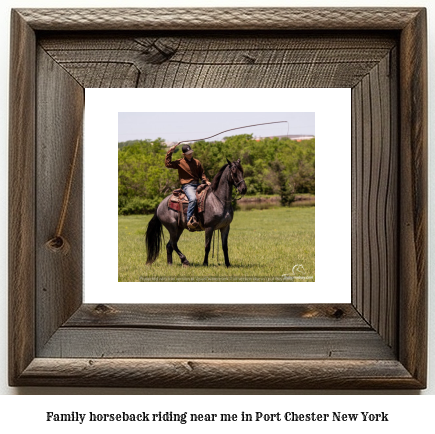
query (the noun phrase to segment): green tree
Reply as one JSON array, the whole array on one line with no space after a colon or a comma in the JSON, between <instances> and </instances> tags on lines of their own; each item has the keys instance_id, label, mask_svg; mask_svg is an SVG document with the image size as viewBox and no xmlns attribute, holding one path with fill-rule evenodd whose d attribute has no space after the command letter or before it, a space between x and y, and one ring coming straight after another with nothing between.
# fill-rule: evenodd
<instances>
[{"instance_id":1,"label":"green tree","mask_svg":"<svg viewBox=\"0 0 435 434\"><path fill-rule=\"evenodd\" d=\"M141 212L149 212L153 211L161 200L171 191L178 186L178 179L177 174L172 171L167 170L164 164L164 160L166 147L163 140L159 139L153 142L148 140L140 141L136 141L132 144L122 147L118 152L118 208L120 214L127 214Z\"/></svg>"},{"instance_id":2,"label":"green tree","mask_svg":"<svg viewBox=\"0 0 435 434\"><path fill-rule=\"evenodd\" d=\"M227 159L234 161L240 158L249 195L279 194L283 205L289 205L295 198L295 194L306 193L315 194L315 139L296 141L287 138L268 138L257 140L248 134L227 137L223 140L210 142L200 141L193 143L194 157L201 161L207 176L211 181L223 165L227 163ZM167 151L164 139L151 140L137 140L119 143L118 174L118 191L119 214L152 212L163 198L179 185L177 170L167 170L164 164L165 155ZM181 158L181 147L177 147L173 159Z\"/></svg>"}]
</instances>

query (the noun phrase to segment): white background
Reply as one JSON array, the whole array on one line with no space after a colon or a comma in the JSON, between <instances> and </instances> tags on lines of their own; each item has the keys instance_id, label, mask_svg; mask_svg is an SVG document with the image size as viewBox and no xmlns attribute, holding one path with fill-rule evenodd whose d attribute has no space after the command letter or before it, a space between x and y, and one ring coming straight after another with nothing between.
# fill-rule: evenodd
<instances>
[{"instance_id":1,"label":"white background","mask_svg":"<svg viewBox=\"0 0 435 434\"><path fill-rule=\"evenodd\" d=\"M86 89L84 162L85 166L85 237L85 302L90 303L325 303L349 303L351 298L351 89ZM118 282L118 263L117 168L118 150L117 145L118 131L117 126L118 112L146 112L149 100L153 100L153 112L177 111L194 112L199 105L203 112L228 112L228 101L232 101L231 112L249 112L260 106L262 111L295 112L315 112L316 134L316 207L315 236L316 282L244 282L230 283L208 282L206 292L202 282L178 282L176 286L162 282ZM98 177L94 173L104 145L106 156L104 164L98 164ZM335 202L331 212L331 192L340 191L340 200ZM288 269L281 272L289 274L295 264L289 262ZM107 217L102 221L100 217L103 213ZM231 253L231 235L229 240Z\"/></svg>"},{"instance_id":2,"label":"white background","mask_svg":"<svg viewBox=\"0 0 435 434\"><path fill-rule=\"evenodd\" d=\"M205 1L185 0L180 1L112 0L73 0L62 2L52 0L36 1L3 0L0 6L1 33L0 92L1 97L0 114L0 204L0 283L1 287L0 298L0 392L6 395L52 395L59 394L68 395L61 398L50 396L39 397L31 396L24 397L0 396L0 422L2 427L9 423L17 430L24 429L49 432L84 432L85 428L80 431L75 424L57 425L48 426L44 421L44 412L56 410L66 412L74 410L80 411L125 410L134 410L147 408L180 411L187 407L189 411L229 411L233 408L253 412L263 409L277 410L297 408L305 412L328 410L333 406L336 411L363 411L367 409L375 411L389 411L394 417L394 422L387 424L314 426L327 432L354 429L354 432L386 432L426 431L428 426L433 426L432 414L434 405L433 396L421 397L412 395L433 395L435 388L434 366L435 352L433 313L435 309L433 291L434 268L431 263L435 239L430 226L429 277L430 292L429 297L429 387L425 391L387 392L402 396L366 396L371 395L384 395L386 391L361 391L349 392L319 391L314 394L327 394L331 397L313 396L294 396L314 393L287 391L280 392L242 391L225 391L229 394L253 394L258 396L211 396L207 398L195 395L221 393L223 391L161 390L125 390L73 388L8 388L7 383L7 155L8 109L9 16L11 7L89 7L204 6ZM226 0L220 1L210 0L206 6L297 6L301 7L316 6L337 6L341 7L358 6L390 7L423 6L428 8L429 40L429 140L433 134L435 122L433 109L434 81L431 77L434 66L434 35L435 7L433 1L413 1L409 0L381 1L361 0L350 4L349 0L333 1L329 0L305 1ZM284 432L299 428L307 429L306 425L283 425L279 430L274 425L260 424L254 431L258 432L273 428ZM119 432L125 425L98 425L108 432ZM166 394L190 394L183 397L151 397L134 395ZM120 399L110 396L94 398L89 394L115 394L131 394ZM225 428L222 424L208 427L200 424L199 429L215 430ZM435 195L430 189L430 219L433 220L431 203L435 203ZM144 432L147 428L140 425L133 432ZM434 167L432 153L430 151L430 170ZM69 396L74 394L84 395L74 399ZM172 430L178 429L177 425L169 425ZM92 431L86 432L95 432L95 427L88 425ZM191 425L185 425L186 429L191 429ZM273 394L267 397L261 394ZM233 426L237 430L241 425ZM168 430L165 424L162 429Z\"/></svg>"}]
</instances>

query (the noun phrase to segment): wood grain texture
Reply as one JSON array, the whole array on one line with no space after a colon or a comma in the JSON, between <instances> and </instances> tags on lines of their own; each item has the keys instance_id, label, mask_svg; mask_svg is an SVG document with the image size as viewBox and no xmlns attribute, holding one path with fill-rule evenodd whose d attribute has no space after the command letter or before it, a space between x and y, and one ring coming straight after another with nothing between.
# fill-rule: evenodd
<instances>
[{"instance_id":1,"label":"wood grain texture","mask_svg":"<svg viewBox=\"0 0 435 434\"><path fill-rule=\"evenodd\" d=\"M325 360L330 359L395 360L394 354L375 330L352 331L332 330L292 330L288 331L270 330L260 330L246 331L235 328L228 330L202 330L112 327L108 334L107 329L95 327L65 328L58 329L39 353L39 357L59 358L63 357L96 358L201 358L226 359L308 360L315 359Z\"/></svg>"},{"instance_id":2,"label":"wood grain texture","mask_svg":"<svg viewBox=\"0 0 435 434\"><path fill-rule=\"evenodd\" d=\"M35 84L34 80L36 51L35 46L35 35L28 25L17 13L13 12L11 18L10 102L9 141L10 145L9 164L9 310L9 378L13 379L20 374L35 356L34 334L35 330L35 303L33 290L35 275L35 179L34 159L35 155Z\"/></svg>"},{"instance_id":3,"label":"wood grain texture","mask_svg":"<svg viewBox=\"0 0 435 434\"><path fill-rule=\"evenodd\" d=\"M100 327L133 327L167 329L204 330L265 330L269 331L308 330L368 330L372 329L351 305L323 305L319 304L299 305L261 305L237 304L233 305L171 304L84 304L65 322L64 327L88 327L94 325Z\"/></svg>"},{"instance_id":4,"label":"wood grain texture","mask_svg":"<svg viewBox=\"0 0 435 434\"><path fill-rule=\"evenodd\" d=\"M406 27L420 12L421 8L242 8L205 8L187 9L183 8L165 9L156 8L152 9L102 9L19 9L18 11L34 30L50 30L54 28L65 31L70 30L150 30L154 29L163 30L238 30L247 29L257 30L334 29L344 30L351 29L377 29L400 30Z\"/></svg>"},{"instance_id":5,"label":"wood grain texture","mask_svg":"<svg viewBox=\"0 0 435 434\"><path fill-rule=\"evenodd\" d=\"M427 334L427 166L427 46L426 11L424 10L414 19L401 34L401 50L400 61L402 66L400 77L401 96L400 101L401 166L400 187L401 192L400 225L400 293L400 334L399 359L408 367L409 371L423 382L426 380Z\"/></svg>"},{"instance_id":6,"label":"wood grain texture","mask_svg":"<svg viewBox=\"0 0 435 434\"><path fill-rule=\"evenodd\" d=\"M21 10L13 13L12 71L16 73L11 83L11 130L18 125L18 131L11 133L11 224L11 238L10 337L10 385L54 385L138 387L315 388L424 388L426 383L427 233L427 123L426 22L425 9L265 9L43 10ZM73 147L72 135L81 128L84 87L352 87L352 305L253 306L159 305L81 305L81 185L76 183L66 229L73 246L70 256L52 258L41 246L54 230Z\"/></svg>"},{"instance_id":7,"label":"wood grain texture","mask_svg":"<svg viewBox=\"0 0 435 434\"><path fill-rule=\"evenodd\" d=\"M396 38L380 34L361 37L360 33L310 33L261 35L237 32L228 33L224 35L209 33L200 37L153 34L147 37L142 34L130 34L127 38L114 35L106 36L87 34L78 38L71 34L53 37L43 36L39 41L44 50L84 87L103 87L186 88L248 88L293 87L297 88L316 87L354 87L387 55L397 42Z\"/></svg>"},{"instance_id":8,"label":"wood grain texture","mask_svg":"<svg viewBox=\"0 0 435 434\"><path fill-rule=\"evenodd\" d=\"M398 135L398 112L392 102L397 100L398 86L397 73L391 71L391 62L396 65L397 51L394 47L352 90L352 107L353 113L352 136L353 143L352 250L354 273L352 293L355 307L374 329L378 331L392 348L397 348L397 312L394 306L397 299L397 286L398 264L397 247L398 229L397 216L399 204L398 175L400 170L396 144Z\"/></svg>"},{"instance_id":9,"label":"wood grain texture","mask_svg":"<svg viewBox=\"0 0 435 434\"><path fill-rule=\"evenodd\" d=\"M68 199L65 224L62 234L69 246L67 254L50 251L45 244L55 235L63 204L66 187L69 177L77 138L82 138L82 122L84 106L84 89L38 46L37 55L37 131L36 144L37 148L36 167L36 261L38 265L36 273L36 283L37 353L41 349L50 337L72 314L81 305L83 281L82 272L83 248L82 231L82 222L83 207L82 198L83 185L82 154L81 150L73 175L71 193ZM50 316L44 313L51 312Z\"/></svg>"},{"instance_id":10,"label":"wood grain texture","mask_svg":"<svg viewBox=\"0 0 435 434\"><path fill-rule=\"evenodd\" d=\"M333 360L320 360L290 361L272 360L267 363L262 360L145 359L46 359L36 358L23 373L18 382L27 385L81 386L120 387L198 388L277 389L352 389L356 387L372 389L418 389L422 385L413 378L398 361L360 360L339 361Z\"/></svg>"}]
</instances>

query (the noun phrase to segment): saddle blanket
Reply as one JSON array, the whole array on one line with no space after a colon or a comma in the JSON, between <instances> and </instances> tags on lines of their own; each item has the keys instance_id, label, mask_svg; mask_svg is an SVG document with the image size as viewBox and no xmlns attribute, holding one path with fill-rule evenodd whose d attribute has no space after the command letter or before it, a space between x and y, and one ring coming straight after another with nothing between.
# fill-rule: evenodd
<instances>
[{"instance_id":1,"label":"saddle blanket","mask_svg":"<svg viewBox=\"0 0 435 434\"><path fill-rule=\"evenodd\" d=\"M188 203L188 199L181 188L173 191L168 203L169 208L179 212L179 204L181 203L183 207L184 214L187 214ZM196 196L197 202L197 209L199 213L204 212L205 206L205 201L209 188L209 186L202 185L197 188Z\"/></svg>"}]
</instances>

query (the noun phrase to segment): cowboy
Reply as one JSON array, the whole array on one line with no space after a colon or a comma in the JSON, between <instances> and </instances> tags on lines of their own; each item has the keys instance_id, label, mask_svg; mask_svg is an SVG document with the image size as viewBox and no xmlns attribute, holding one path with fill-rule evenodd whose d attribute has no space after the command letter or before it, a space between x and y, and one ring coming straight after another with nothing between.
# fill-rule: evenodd
<instances>
[{"instance_id":1,"label":"cowboy","mask_svg":"<svg viewBox=\"0 0 435 434\"><path fill-rule=\"evenodd\" d=\"M178 144L171 147L166 154L165 163L166 168L178 169L179 179L183 190L189 201L187 212L187 226L190 231L194 231L198 228L199 224L194 215L196 203L196 190L202 179L207 185L211 185L205 174L202 166L199 160L193 158L193 152L194 152L188 144L182 146L183 159L172 161L172 154L178 145Z\"/></svg>"}]
</instances>

